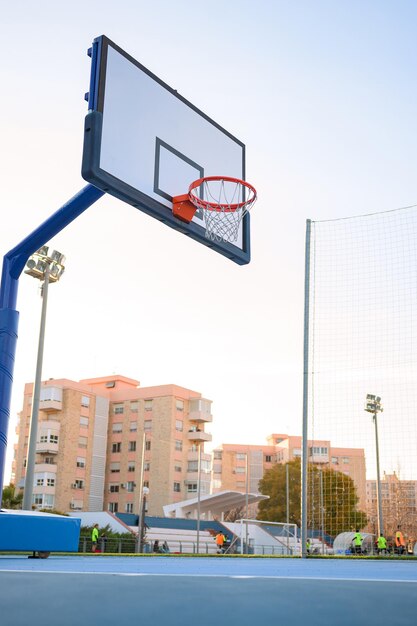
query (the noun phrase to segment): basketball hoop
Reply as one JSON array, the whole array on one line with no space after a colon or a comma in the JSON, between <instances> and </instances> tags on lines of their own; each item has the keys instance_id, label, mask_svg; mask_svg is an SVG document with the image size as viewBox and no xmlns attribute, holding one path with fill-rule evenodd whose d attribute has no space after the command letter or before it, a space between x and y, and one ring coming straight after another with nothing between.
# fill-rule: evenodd
<instances>
[{"instance_id":1,"label":"basketball hoop","mask_svg":"<svg viewBox=\"0 0 417 626\"><path fill-rule=\"evenodd\" d=\"M212 176L196 180L189 186L189 199L196 208L202 210L206 228L206 237L214 241L235 242L238 238L240 224L245 214L249 212L256 200L257 193L254 187L245 181L230 177Z\"/></svg>"},{"instance_id":2,"label":"basketball hoop","mask_svg":"<svg viewBox=\"0 0 417 626\"><path fill-rule=\"evenodd\" d=\"M199 179L190 184L188 194L173 197L173 212L176 217L189 223L193 218L197 210L201 210L206 229L206 238L218 242L236 242L239 235L239 228L243 218L249 211L257 199L257 193L254 187L248 183L240 179L222 176L212 176Z\"/></svg>"}]
</instances>

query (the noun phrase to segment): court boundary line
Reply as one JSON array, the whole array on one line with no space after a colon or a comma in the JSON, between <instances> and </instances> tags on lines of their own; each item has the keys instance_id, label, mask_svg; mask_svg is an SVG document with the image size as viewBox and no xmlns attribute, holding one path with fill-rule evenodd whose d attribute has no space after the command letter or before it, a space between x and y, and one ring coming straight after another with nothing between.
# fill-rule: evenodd
<instances>
[{"instance_id":1,"label":"court boundary line","mask_svg":"<svg viewBox=\"0 0 417 626\"><path fill-rule=\"evenodd\" d=\"M255 580L258 579L268 579L310 581L341 582L361 582L384 583L394 583L401 584L406 583L417 584L417 579L392 579L360 578L309 576L261 575L258 576L254 575L202 574L196 573L191 574L169 573L125 572L97 572L75 571L53 570L28 570L0 569L0 573L14 573L19 574L23 573L32 574L53 574L99 576L150 577L185 577L247 579Z\"/></svg>"}]
</instances>

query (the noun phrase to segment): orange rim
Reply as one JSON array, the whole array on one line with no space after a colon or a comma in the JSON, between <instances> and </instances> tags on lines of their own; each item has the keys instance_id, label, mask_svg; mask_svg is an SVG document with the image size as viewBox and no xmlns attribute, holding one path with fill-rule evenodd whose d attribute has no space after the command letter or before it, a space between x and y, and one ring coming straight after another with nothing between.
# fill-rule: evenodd
<instances>
[{"instance_id":1,"label":"orange rim","mask_svg":"<svg viewBox=\"0 0 417 626\"><path fill-rule=\"evenodd\" d=\"M191 183L189 189L188 195L191 202L198 207L208 210L222 212L235 212L235 211L243 208L252 203L256 200L257 194L256 189L250 184L240 179L231 177L221 176L210 176L201 178ZM197 188L204 183L211 181L224 181L239 184L248 189L253 195L247 200L239 203L231 204L219 203L202 200L192 192Z\"/></svg>"}]
</instances>

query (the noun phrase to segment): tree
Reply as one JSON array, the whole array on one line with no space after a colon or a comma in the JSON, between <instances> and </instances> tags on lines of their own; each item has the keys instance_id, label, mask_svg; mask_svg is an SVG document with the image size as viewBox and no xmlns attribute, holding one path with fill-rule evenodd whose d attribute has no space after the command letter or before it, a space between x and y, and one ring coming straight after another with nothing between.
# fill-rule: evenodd
<instances>
[{"instance_id":1,"label":"tree","mask_svg":"<svg viewBox=\"0 0 417 626\"><path fill-rule=\"evenodd\" d=\"M23 493L15 494L15 487L13 483L9 485L4 487L2 493L2 507L6 509L21 509L22 507Z\"/></svg>"},{"instance_id":2,"label":"tree","mask_svg":"<svg viewBox=\"0 0 417 626\"><path fill-rule=\"evenodd\" d=\"M367 517L365 513L357 510L358 498L355 485L352 479L343 473L329 468L322 468L309 463L307 476L308 492L307 521L308 528L320 531L323 520L324 532L334 537L341 532L365 527L367 523ZM286 464L277 464L265 473L259 484L260 493L271 496L259 504L258 519L280 522L285 523L287 519L286 502ZM301 461L297 459L288 463L289 471L289 522L301 526Z\"/></svg>"}]
</instances>

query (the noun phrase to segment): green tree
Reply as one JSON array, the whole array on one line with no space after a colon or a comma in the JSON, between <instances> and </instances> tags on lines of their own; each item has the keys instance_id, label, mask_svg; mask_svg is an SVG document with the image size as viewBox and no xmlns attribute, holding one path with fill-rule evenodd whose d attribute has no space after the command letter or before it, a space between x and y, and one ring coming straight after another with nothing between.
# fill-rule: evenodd
<instances>
[{"instance_id":1,"label":"green tree","mask_svg":"<svg viewBox=\"0 0 417 626\"><path fill-rule=\"evenodd\" d=\"M9 485L4 487L2 493L2 507L6 509L21 509L22 507L23 493L21 492L17 494L15 492L15 487L13 483Z\"/></svg>"},{"instance_id":2,"label":"green tree","mask_svg":"<svg viewBox=\"0 0 417 626\"><path fill-rule=\"evenodd\" d=\"M309 529L321 530L322 519L325 533L334 537L341 532L354 530L365 527L367 523L367 517L365 513L357 510L358 498L356 488L352 479L343 473L329 468L322 468L309 463L307 480L308 490L307 523ZM286 506L286 464L277 464L265 473L259 484L260 493L271 496L259 504L258 519L280 522L286 522L287 515ZM301 526L301 461L297 459L288 463L289 473L289 522Z\"/></svg>"}]
</instances>

